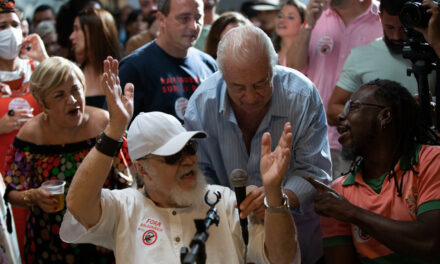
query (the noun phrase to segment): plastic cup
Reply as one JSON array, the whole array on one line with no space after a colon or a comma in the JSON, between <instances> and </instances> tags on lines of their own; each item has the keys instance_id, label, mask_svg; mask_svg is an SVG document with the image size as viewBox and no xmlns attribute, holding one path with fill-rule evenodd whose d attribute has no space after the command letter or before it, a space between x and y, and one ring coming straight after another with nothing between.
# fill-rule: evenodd
<instances>
[{"instance_id":1,"label":"plastic cup","mask_svg":"<svg viewBox=\"0 0 440 264\"><path fill-rule=\"evenodd\" d=\"M54 195L54 197L58 202L56 212L60 211L64 209L64 199L65 201L64 194L65 186L66 182L62 180L50 180L42 183L42 187L47 191Z\"/></svg>"}]
</instances>

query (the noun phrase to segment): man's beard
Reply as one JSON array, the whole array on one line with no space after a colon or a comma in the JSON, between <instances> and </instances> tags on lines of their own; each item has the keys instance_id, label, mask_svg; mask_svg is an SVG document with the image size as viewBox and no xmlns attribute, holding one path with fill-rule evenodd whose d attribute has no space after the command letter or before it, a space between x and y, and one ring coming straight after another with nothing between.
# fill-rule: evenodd
<instances>
[{"instance_id":1,"label":"man's beard","mask_svg":"<svg viewBox=\"0 0 440 264\"><path fill-rule=\"evenodd\" d=\"M189 191L184 190L177 185L170 190L170 197L173 202L177 205L183 207L193 206L194 207L198 207L204 204L204 196L206 192L206 188L207 186L205 177L199 169L197 169L196 180L196 184L195 188Z\"/></svg>"},{"instance_id":2,"label":"man's beard","mask_svg":"<svg viewBox=\"0 0 440 264\"><path fill-rule=\"evenodd\" d=\"M386 36L385 32L383 38L386 45L390 51L391 53L396 54L402 54L402 52L403 44L398 44L394 42Z\"/></svg>"}]
</instances>

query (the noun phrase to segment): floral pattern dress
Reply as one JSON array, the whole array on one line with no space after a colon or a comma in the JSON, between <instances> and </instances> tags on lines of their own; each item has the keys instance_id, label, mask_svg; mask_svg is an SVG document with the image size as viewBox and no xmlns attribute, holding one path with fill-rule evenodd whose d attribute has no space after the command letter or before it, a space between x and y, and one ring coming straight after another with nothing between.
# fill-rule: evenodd
<instances>
[{"instance_id":1,"label":"floral pattern dress","mask_svg":"<svg viewBox=\"0 0 440 264\"><path fill-rule=\"evenodd\" d=\"M26 190L32 188L37 188L45 181L57 179L66 181L65 191L66 195L70 184L77 169L84 158L95 144L95 138L75 143L60 145L37 145L16 138L10 148L6 160L6 170L4 180L7 186L6 195L12 190ZM100 253L95 245L87 244L68 244L62 241L59 236L59 231L66 208L56 213L46 213L37 206L32 206L26 225L26 233L24 249L24 259L26 263L109 263L114 263L114 252ZM125 137L120 154L114 159L113 168L105 182L104 188L117 189L128 187L131 179L127 176L129 161Z\"/></svg>"}]
</instances>

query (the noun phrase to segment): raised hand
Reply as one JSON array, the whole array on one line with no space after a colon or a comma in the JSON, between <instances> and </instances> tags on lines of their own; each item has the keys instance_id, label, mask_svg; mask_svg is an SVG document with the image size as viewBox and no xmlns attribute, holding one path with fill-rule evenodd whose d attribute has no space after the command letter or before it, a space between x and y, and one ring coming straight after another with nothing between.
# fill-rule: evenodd
<instances>
[{"instance_id":1,"label":"raised hand","mask_svg":"<svg viewBox=\"0 0 440 264\"><path fill-rule=\"evenodd\" d=\"M23 39L22 44L20 51L21 54L30 59L32 59L40 62L49 57L46 51L45 46L42 40L39 35L38 35L34 33L29 35Z\"/></svg>"},{"instance_id":2,"label":"raised hand","mask_svg":"<svg viewBox=\"0 0 440 264\"><path fill-rule=\"evenodd\" d=\"M305 22L309 25L313 27L315 26L316 22L319 18L324 10L328 8L329 4L329 0L310 0L308 4L306 10L305 18Z\"/></svg>"},{"instance_id":3,"label":"raised hand","mask_svg":"<svg viewBox=\"0 0 440 264\"><path fill-rule=\"evenodd\" d=\"M113 138L120 138L129 124L133 114L133 108L134 88L133 84L129 83L125 84L124 93L123 95L118 75L118 61L109 56L104 62L104 72L101 80L101 84L105 92L110 118L110 122L106 134Z\"/></svg>"},{"instance_id":4,"label":"raised hand","mask_svg":"<svg viewBox=\"0 0 440 264\"><path fill-rule=\"evenodd\" d=\"M281 185L284 177L288 169L291 157L292 141L291 125L288 121L284 127L284 129L277 146L273 152L271 152L271 140L269 132L264 134L262 140L261 154L260 169L265 192L266 197L269 203L272 198L276 200L281 197Z\"/></svg>"}]
</instances>

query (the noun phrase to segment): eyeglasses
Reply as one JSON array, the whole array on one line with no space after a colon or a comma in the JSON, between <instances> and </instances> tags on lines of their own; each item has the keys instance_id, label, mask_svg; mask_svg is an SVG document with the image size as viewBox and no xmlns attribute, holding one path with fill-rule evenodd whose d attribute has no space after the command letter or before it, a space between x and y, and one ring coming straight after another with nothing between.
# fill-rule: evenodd
<instances>
[{"instance_id":1,"label":"eyeglasses","mask_svg":"<svg viewBox=\"0 0 440 264\"><path fill-rule=\"evenodd\" d=\"M362 106L376 107L382 109L386 108L386 106L384 106L376 104L367 103L357 102L353 102L350 98L346 103L344 107L343 113L346 118L352 110L354 110L358 109Z\"/></svg>"},{"instance_id":2,"label":"eyeglasses","mask_svg":"<svg viewBox=\"0 0 440 264\"><path fill-rule=\"evenodd\" d=\"M163 159L159 158L155 158L155 156L148 156L144 158L140 158L143 159L153 158L164 162L169 165L175 165L179 163L182 159L183 157L188 156L195 155L197 151L198 144L197 141L193 140L189 140L187 144L183 147L181 151L180 151L175 154L168 156L160 156L164 158Z\"/></svg>"}]
</instances>

